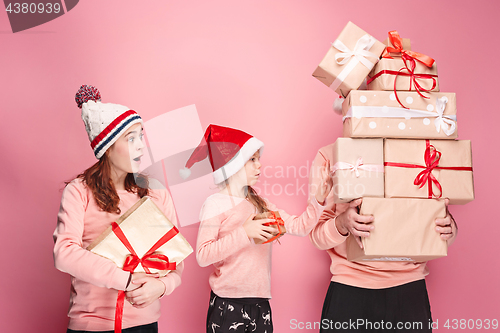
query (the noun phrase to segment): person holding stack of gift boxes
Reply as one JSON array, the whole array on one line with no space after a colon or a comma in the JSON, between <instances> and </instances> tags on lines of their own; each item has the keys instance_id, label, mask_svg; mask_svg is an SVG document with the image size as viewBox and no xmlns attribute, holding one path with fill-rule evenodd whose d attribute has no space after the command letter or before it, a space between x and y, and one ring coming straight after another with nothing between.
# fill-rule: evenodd
<instances>
[{"instance_id":1,"label":"person holding stack of gift boxes","mask_svg":"<svg viewBox=\"0 0 500 333\"><path fill-rule=\"evenodd\" d=\"M123 310L123 332L146 333L158 332L157 321L160 315L160 298L173 292L181 284L181 276L184 266L183 262L178 263L175 270L160 279L156 274L132 273L121 269L112 261L85 249L119 217L143 197L149 196L172 223L177 224L173 202L167 190L149 189L149 179L138 172L144 145L142 137L142 119L136 112L124 106L110 103L101 103L100 93L95 87L84 85L79 90L75 98L78 106L82 109L82 118L98 162L86 170L75 179L68 183L63 191L56 229L54 233L54 258L56 268L71 275L71 289L68 332L109 332L115 329L118 333L121 329L122 318L115 319L115 310L118 314L117 296L124 291L128 301L120 306Z\"/></svg>"},{"instance_id":2,"label":"person holding stack of gift boxes","mask_svg":"<svg viewBox=\"0 0 500 333\"><path fill-rule=\"evenodd\" d=\"M332 144L320 149L313 163L310 179L310 190L313 195L318 184L318 167L329 161L332 166L333 188L326 200L326 207L318 224L310 234L311 243L330 254L332 278L323 307L321 332L344 331L399 331L432 332L432 319L425 281L428 271L426 261L444 256L457 234L457 227L447 208L448 204L464 204L474 199L470 141L457 139L455 94L439 92L436 64L432 58L410 50L409 40L401 39L396 31L391 31L385 45L377 41L358 27L349 22L332 46L313 75L346 99L342 103L336 102L335 109L342 112L344 137ZM357 90L366 78L368 90Z\"/></svg>"}]
</instances>

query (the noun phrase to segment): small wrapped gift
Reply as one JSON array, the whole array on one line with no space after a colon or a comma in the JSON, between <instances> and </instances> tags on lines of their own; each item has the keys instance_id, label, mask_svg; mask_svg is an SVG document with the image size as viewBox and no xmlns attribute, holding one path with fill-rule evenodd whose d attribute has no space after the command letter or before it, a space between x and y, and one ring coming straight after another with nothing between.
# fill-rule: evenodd
<instances>
[{"instance_id":1,"label":"small wrapped gift","mask_svg":"<svg viewBox=\"0 0 500 333\"><path fill-rule=\"evenodd\" d=\"M270 211L258 214L254 218L254 220L265 219L273 219L276 221L268 223L263 224L267 226L271 226L276 230L272 234L274 236L266 241L263 241L259 239L254 239L254 244L264 244L272 242L283 236L286 232L286 227L285 229L284 223L278 211Z\"/></svg>"},{"instance_id":2,"label":"small wrapped gift","mask_svg":"<svg viewBox=\"0 0 500 333\"><path fill-rule=\"evenodd\" d=\"M119 267L127 271L136 272L158 273L162 276L175 269L178 264L194 251L188 242L149 197L143 197L120 217L91 244L86 249L111 260Z\"/></svg>"},{"instance_id":3,"label":"small wrapped gift","mask_svg":"<svg viewBox=\"0 0 500 333\"><path fill-rule=\"evenodd\" d=\"M401 58L412 59L420 62L424 64L429 67L433 67L434 59L424 54L412 51L411 50L410 40L401 38L399 34L396 30L388 32L388 39L383 43L387 46L382 55L383 58L393 59L394 58Z\"/></svg>"},{"instance_id":4,"label":"small wrapped gift","mask_svg":"<svg viewBox=\"0 0 500 333\"><path fill-rule=\"evenodd\" d=\"M351 261L409 261L422 262L442 257L447 255L447 242L441 239L440 235L436 230L435 218L442 218L446 216L445 200L392 198L375 198L365 197L360 208L360 214L367 215L373 215L374 219L373 224L375 228L370 232L370 236L361 238L363 249L360 248L352 234L347 239L347 259Z\"/></svg>"},{"instance_id":5,"label":"small wrapped gift","mask_svg":"<svg viewBox=\"0 0 500 333\"><path fill-rule=\"evenodd\" d=\"M341 96L346 97L350 90L356 89L360 86L379 58L385 48L383 44L349 21L336 40L332 45L324 58L312 75L335 91Z\"/></svg>"},{"instance_id":6,"label":"small wrapped gift","mask_svg":"<svg viewBox=\"0 0 500 333\"><path fill-rule=\"evenodd\" d=\"M377 197L384 197L383 139L362 139L338 138L332 147L333 151L333 160L331 161L334 203L341 203L348 202L354 199L366 196Z\"/></svg>"},{"instance_id":7,"label":"small wrapped gift","mask_svg":"<svg viewBox=\"0 0 500 333\"><path fill-rule=\"evenodd\" d=\"M439 87L437 67L435 62L429 67L418 61L406 61L402 58L396 59L390 59L382 58L374 67L368 76L367 85L368 90L386 90L409 91L430 92L430 91L439 92Z\"/></svg>"},{"instance_id":8,"label":"small wrapped gift","mask_svg":"<svg viewBox=\"0 0 500 333\"><path fill-rule=\"evenodd\" d=\"M343 124L343 137L350 137L416 138L445 139L453 139L457 138L456 111L456 95L452 93L430 93L428 98L422 98L417 92L398 92L399 98L411 108L405 110L398 102L394 92L386 91L353 90L342 104Z\"/></svg>"},{"instance_id":9,"label":"small wrapped gift","mask_svg":"<svg viewBox=\"0 0 500 333\"><path fill-rule=\"evenodd\" d=\"M385 198L401 197L410 198L448 198L451 204L464 204L474 199L474 192L472 166L471 145L470 140L408 140L386 139L384 143L385 191Z\"/></svg>"}]
</instances>

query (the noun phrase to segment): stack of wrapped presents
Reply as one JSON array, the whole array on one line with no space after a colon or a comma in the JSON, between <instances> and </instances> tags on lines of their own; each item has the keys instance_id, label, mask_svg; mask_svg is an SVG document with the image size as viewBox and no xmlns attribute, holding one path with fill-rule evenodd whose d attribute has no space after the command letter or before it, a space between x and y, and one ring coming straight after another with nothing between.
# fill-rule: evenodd
<instances>
[{"instance_id":1,"label":"stack of wrapped presents","mask_svg":"<svg viewBox=\"0 0 500 333\"><path fill-rule=\"evenodd\" d=\"M357 198L363 197L360 214L373 215L375 227L368 238L362 238L363 250L359 247L351 234L348 239L348 259L354 261L426 261L447 255L447 244L436 231L435 219L446 217L445 198L449 199L449 204L464 204L474 199L471 148L470 140L457 140L457 109L455 93L440 92L436 62L431 57L411 50L410 40L401 38L396 31L389 32L389 38L382 43L349 21L312 75L346 99L342 103L343 137L339 138L332 147L335 160L331 161L334 184L333 190L335 203L345 203ZM362 85L367 87L360 91Z\"/></svg>"}]
</instances>

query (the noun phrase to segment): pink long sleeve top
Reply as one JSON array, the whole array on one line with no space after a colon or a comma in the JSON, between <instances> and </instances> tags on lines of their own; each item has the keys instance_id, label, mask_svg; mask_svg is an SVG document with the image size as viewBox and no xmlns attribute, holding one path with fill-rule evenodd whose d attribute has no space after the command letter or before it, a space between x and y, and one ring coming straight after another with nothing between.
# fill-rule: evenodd
<instances>
[{"instance_id":1,"label":"pink long sleeve top","mask_svg":"<svg viewBox=\"0 0 500 333\"><path fill-rule=\"evenodd\" d=\"M102 331L114 329L115 308L118 290L124 290L129 278L129 273L118 268L112 261L86 250L87 246L117 219L120 215L104 212L99 208L91 192L80 179L75 179L67 185L63 191L56 229L54 233L54 259L56 268L71 275L71 290L69 310L69 323L68 328L75 330ZM137 309L125 301L123 319L123 328L131 327L156 322L160 315L160 301L157 300L146 308ZM151 190L150 195L155 204L159 207L173 224L178 225L172 200L167 190ZM176 269L161 279L166 287L165 295L170 294L181 282L181 276L184 266L181 262ZM120 199L119 207L123 214L140 199L138 195L124 190L118 192Z\"/></svg>"},{"instance_id":2,"label":"pink long sleeve top","mask_svg":"<svg viewBox=\"0 0 500 333\"><path fill-rule=\"evenodd\" d=\"M203 267L210 265L214 265L214 270L209 279L209 283L213 292L221 297L236 298L250 297L271 298L270 282L271 272L271 259L272 243L256 245L253 241L249 239L243 227L243 223L249 218L251 214L257 213L254 205L245 199L218 193L207 198L201 210L200 218L201 222L197 239L196 254L199 265ZM287 233L302 236L307 235L316 224L323 209L314 198L309 204L303 214L297 217L287 213L266 200L269 210L278 211L284 221Z\"/></svg>"},{"instance_id":3,"label":"pink long sleeve top","mask_svg":"<svg viewBox=\"0 0 500 333\"><path fill-rule=\"evenodd\" d=\"M400 262L352 262L347 260L346 251L346 241L347 236L340 234L335 224L335 217L346 211L333 203L333 192L332 190L325 201L325 208L323 213L320 218L318 223L309 235L310 239L315 246L321 250L326 250L331 259L330 270L332 274L332 281L352 286L373 289L389 288L422 279L428 274L428 269L426 263ZM333 165L333 143L319 150L312 164L310 176L309 196L311 199L320 181L320 168L326 160L330 160L330 164Z\"/></svg>"}]
</instances>

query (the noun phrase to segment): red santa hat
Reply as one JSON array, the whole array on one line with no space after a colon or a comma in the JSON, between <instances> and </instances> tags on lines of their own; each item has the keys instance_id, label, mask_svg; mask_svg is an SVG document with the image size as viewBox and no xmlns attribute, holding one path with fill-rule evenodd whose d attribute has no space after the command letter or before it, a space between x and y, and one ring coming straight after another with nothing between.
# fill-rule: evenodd
<instances>
[{"instance_id":1,"label":"red santa hat","mask_svg":"<svg viewBox=\"0 0 500 333\"><path fill-rule=\"evenodd\" d=\"M180 174L183 179L189 178L191 172L189 169L196 163L201 161L208 157L213 170L213 175L215 184L221 183L238 172L253 155L256 151L261 151L264 145L261 141L250 135L242 131L235 129L211 124L207 128L203 139L185 164L185 168L180 170Z\"/></svg>"}]
</instances>

